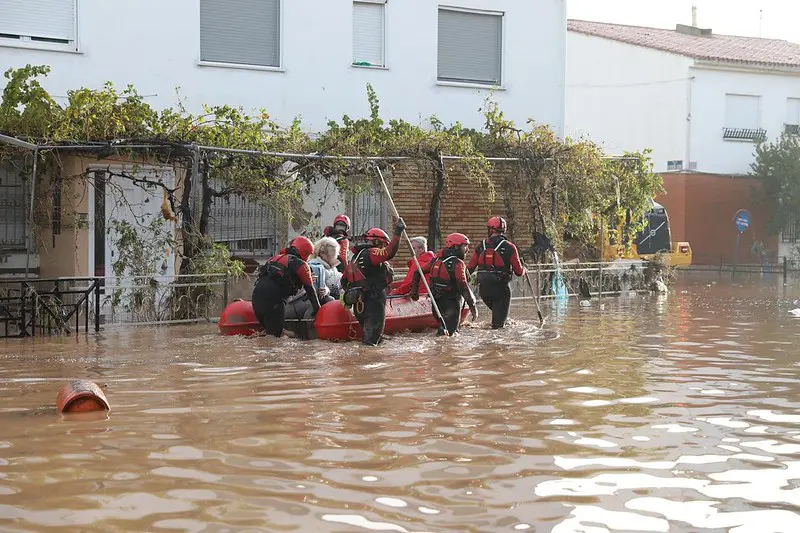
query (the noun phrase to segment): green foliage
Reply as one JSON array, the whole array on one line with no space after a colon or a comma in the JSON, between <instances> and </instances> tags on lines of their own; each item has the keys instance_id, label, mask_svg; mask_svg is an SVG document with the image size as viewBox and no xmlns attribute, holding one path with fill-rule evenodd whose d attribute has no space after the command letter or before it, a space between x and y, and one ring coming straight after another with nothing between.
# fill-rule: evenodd
<instances>
[{"instance_id":1,"label":"green foliage","mask_svg":"<svg viewBox=\"0 0 800 533\"><path fill-rule=\"evenodd\" d=\"M800 137L786 133L774 142L763 142L757 145L755 161L751 165L751 176L760 182L761 191L756 195L768 205L772 215L768 227L771 232L777 234L785 228L786 224L796 219L797 214L800 210Z\"/></svg>"},{"instance_id":2,"label":"green foliage","mask_svg":"<svg viewBox=\"0 0 800 533\"><path fill-rule=\"evenodd\" d=\"M329 180L345 191L363 186L365 176L374 175L372 158L411 158L432 180L431 218L436 217L450 171L460 171L485 191L487 201L494 202L496 187L501 186L511 224L521 208L513 200L522 198L525 211L534 213L533 229L547 232L558 242L565 231L589 243L594 239L593 214L631 211L635 216L644 212L651 198L661 190L660 178L653 174L647 153L629 154L625 160L607 160L597 146L588 140L558 139L549 127L530 121L522 129L506 118L497 103L488 99L482 111L485 121L482 130L466 129L459 122L447 127L435 115L416 125L401 119L384 120L380 115L380 105L374 89L367 84L368 116L361 118L342 117L340 121L330 121L326 130L313 138L304 132L298 119L285 128L273 121L264 109L252 115L239 108L224 105L204 108L202 114L190 114L181 104L158 112L130 85L120 92L110 82L96 90L84 88L68 91L65 105L55 102L38 81L50 72L47 66L30 66L6 71L7 82L0 105L0 131L40 142L63 144L128 140L168 145L170 150L135 155L190 167L193 153L185 147L193 145L252 151L245 153L203 150L199 175L191 187L201 187L206 204L193 223L184 224L184 243L197 241L189 260L204 263L222 252L210 246L200 233L207 218L207 206L217 198L235 194L288 212L316 180ZM498 185L491 180L489 157L519 158L517 176ZM0 145L0 162L19 157L19 149ZM44 172L58 161L52 154L45 153L41 165ZM308 158L301 154L325 154L331 159ZM429 227L429 234L438 232L438 221ZM269 155L277 152L299 154L294 156ZM459 156L443 161L442 156Z\"/></svg>"}]
</instances>

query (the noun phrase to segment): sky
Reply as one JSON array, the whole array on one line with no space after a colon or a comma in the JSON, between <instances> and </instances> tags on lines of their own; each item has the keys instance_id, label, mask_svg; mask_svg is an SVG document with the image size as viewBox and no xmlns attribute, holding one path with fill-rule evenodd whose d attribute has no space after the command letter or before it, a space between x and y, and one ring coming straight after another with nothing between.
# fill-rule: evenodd
<instances>
[{"instance_id":1,"label":"sky","mask_svg":"<svg viewBox=\"0 0 800 533\"><path fill-rule=\"evenodd\" d=\"M567 0L567 13L569 18L674 29L677 23L691 24L692 16L692 5L696 5L698 27L711 28L714 33L722 34L782 39L800 43L800 0Z\"/></svg>"}]
</instances>

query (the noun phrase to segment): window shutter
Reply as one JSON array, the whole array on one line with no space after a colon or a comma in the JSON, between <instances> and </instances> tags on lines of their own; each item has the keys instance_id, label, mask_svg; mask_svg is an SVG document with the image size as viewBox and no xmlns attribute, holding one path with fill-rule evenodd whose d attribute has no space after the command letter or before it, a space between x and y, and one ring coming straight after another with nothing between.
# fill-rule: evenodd
<instances>
[{"instance_id":1,"label":"window shutter","mask_svg":"<svg viewBox=\"0 0 800 533\"><path fill-rule=\"evenodd\" d=\"M66 41L75 41L75 0L0 0L0 34Z\"/></svg>"},{"instance_id":2,"label":"window shutter","mask_svg":"<svg viewBox=\"0 0 800 533\"><path fill-rule=\"evenodd\" d=\"M276 67L280 67L280 0L200 0L200 22L201 60L215 62Z\"/></svg>"},{"instance_id":3,"label":"window shutter","mask_svg":"<svg viewBox=\"0 0 800 533\"><path fill-rule=\"evenodd\" d=\"M466 12L443 9L439 9L438 32L438 79L443 81L468 82L495 85L501 85L502 32L502 16L498 15Z\"/></svg>"},{"instance_id":4,"label":"window shutter","mask_svg":"<svg viewBox=\"0 0 800 533\"><path fill-rule=\"evenodd\" d=\"M368 64L374 66L384 66L384 14L385 4L377 3L355 2L353 6L353 64Z\"/></svg>"},{"instance_id":5,"label":"window shutter","mask_svg":"<svg viewBox=\"0 0 800 533\"><path fill-rule=\"evenodd\" d=\"M786 124L793 125L800 125L800 98L787 98L787 117Z\"/></svg>"},{"instance_id":6,"label":"window shutter","mask_svg":"<svg viewBox=\"0 0 800 533\"><path fill-rule=\"evenodd\" d=\"M757 129L760 127L760 96L726 94L726 105L725 128Z\"/></svg>"}]
</instances>

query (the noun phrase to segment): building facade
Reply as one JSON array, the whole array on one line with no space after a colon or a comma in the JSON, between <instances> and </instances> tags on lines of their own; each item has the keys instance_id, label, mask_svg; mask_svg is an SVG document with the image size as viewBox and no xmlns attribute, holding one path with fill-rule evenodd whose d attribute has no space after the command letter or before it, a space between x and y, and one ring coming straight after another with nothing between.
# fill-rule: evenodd
<instances>
[{"instance_id":1,"label":"building facade","mask_svg":"<svg viewBox=\"0 0 800 533\"><path fill-rule=\"evenodd\" d=\"M755 143L762 139L775 139L785 131L800 132L800 45L777 40L718 35L709 30L680 25L671 30L571 20L568 25L567 107L566 131L569 136L587 135L613 153L651 148L655 171L664 174L666 194L658 199L668 210L674 221L673 239L701 243L703 248L694 247L694 258L702 262L732 262L736 238L733 217L740 208L764 215L750 191L752 182L746 178L754 158ZM788 243L766 232L766 216L754 217L752 230L744 236L745 250L762 244L778 255L788 254ZM715 217L729 222L729 231L711 230L717 225L696 223L704 217ZM691 204L678 199L685 195L692 198ZM691 178L700 175L708 177L704 180ZM729 189L720 194L719 187Z\"/></svg>"},{"instance_id":2,"label":"building facade","mask_svg":"<svg viewBox=\"0 0 800 533\"><path fill-rule=\"evenodd\" d=\"M467 127L480 128L484 122L479 110L490 95L509 117L521 124L530 118L549 125L563 137L565 116L566 22L565 0L522 2L515 0L405 0L391 3L384 0L140 0L133 2L109 2L102 0L1 0L0 5L0 63L7 68L36 64L50 65L52 71L42 84L60 102L66 102L67 91L81 87L99 88L109 80L120 88L132 83L149 104L158 109L183 105L189 112L200 113L203 105L233 105L251 113L263 109L278 123L287 125L297 117L311 134L326 128L327 121L368 115L366 84L372 84L379 98L382 116L422 123L431 115L447 125L458 121ZM235 198L214 203L210 233L239 256L264 257L309 226L276 219L267 209ZM338 212L349 212L358 226L386 224L389 218L382 194L376 190L348 199L321 189L309 195L301 209L320 227ZM0 258L9 258L18 272L20 251L24 257L27 195L24 182L7 179L0 186L9 189L0 204ZM94 275L103 263L81 257L68 272L73 275ZM100 219L88 213L90 235ZM115 252L110 248L102 252L110 258ZM88 262L88 269L77 266Z\"/></svg>"}]
</instances>

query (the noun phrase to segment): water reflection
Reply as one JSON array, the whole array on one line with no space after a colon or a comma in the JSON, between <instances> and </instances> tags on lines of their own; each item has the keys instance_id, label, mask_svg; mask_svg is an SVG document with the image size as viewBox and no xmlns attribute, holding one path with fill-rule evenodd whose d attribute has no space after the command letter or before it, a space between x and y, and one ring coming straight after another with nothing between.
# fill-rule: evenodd
<instances>
[{"instance_id":1,"label":"water reflection","mask_svg":"<svg viewBox=\"0 0 800 533\"><path fill-rule=\"evenodd\" d=\"M457 343L429 335L399 335L378 350L354 345L288 340L219 338L211 326L116 331L93 338L11 341L0 344L0 529L6 530L127 531L537 531L798 531L800 448L796 319L789 314L798 287L763 283L736 287L703 279L687 283L665 296L626 295L582 308L576 302L544 304L549 317L544 331L538 330L534 306L516 306L511 330L499 332L467 326ZM80 376L103 384L114 410L96 419L79 421L55 415L52 405L60 382Z\"/></svg>"}]
</instances>

